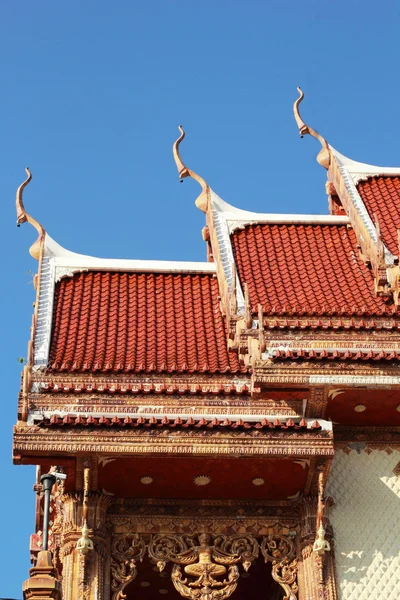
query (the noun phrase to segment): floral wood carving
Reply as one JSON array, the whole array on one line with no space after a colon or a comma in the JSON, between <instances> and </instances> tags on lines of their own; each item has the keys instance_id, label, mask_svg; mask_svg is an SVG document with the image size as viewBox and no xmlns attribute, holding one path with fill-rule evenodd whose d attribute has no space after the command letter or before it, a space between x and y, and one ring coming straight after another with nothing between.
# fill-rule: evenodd
<instances>
[{"instance_id":1,"label":"floral wood carving","mask_svg":"<svg viewBox=\"0 0 400 600\"><path fill-rule=\"evenodd\" d=\"M261 551L266 562L272 562L272 578L282 587L285 592L284 600L297 600L297 594L298 590L297 581L297 561L295 558L295 547L293 542L287 537L271 535L263 538L261 545Z\"/></svg>"},{"instance_id":2,"label":"floral wood carving","mask_svg":"<svg viewBox=\"0 0 400 600\"><path fill-rule=\"evenodd\" d=\"M137 572L136 564L137 560L142 561L146 548L144 541L140 538L138 534L128 533L118 537L114 540L112 545L111 568L112 579L111 588L113 592L113 600L122 600L127 596L122 592L128 584L135 579Z\"/></svg>"},{"instance_id":3,"label":"floral wood carving","mask_svg":"<svg viewBox=\"0 0 400 600\"><path fill-rule=\"evenodd\" d=\"M279 562L274 562L272 566L272 576L275 581L281 585L285 592L284 600L297 600L297 594L298 590L297 581L297 560L295 559L291 561L286 558Z\"/></svg>"},{"instance_id":4,"label":"floral wood carving","mask_svg":"<svg viewBox=\"0 0 400 600\"><path fill-rule=\"evenodd\" d=\"M266 563L268 561L272 562L276 561L280 561L284 559L294 557L295 553L295 549L294 544L289 538L280 536L271 535L263 538L261 545L261 551Z\"/></svg>"},{"instance_id":5,"label":"floral wood carving","mask_svg":"<svg viewBox=\"0 0 400 600\"><path fill-rule=\"evenodd\" d=\"M225 552L231 555L238 555L245 571L248 571L252 563L259 555L259 545L256 539L251 535L246 535L239 534L231 536L219 536L215 541L215 545L219 547Z\"/></svg>"}]
</instances>

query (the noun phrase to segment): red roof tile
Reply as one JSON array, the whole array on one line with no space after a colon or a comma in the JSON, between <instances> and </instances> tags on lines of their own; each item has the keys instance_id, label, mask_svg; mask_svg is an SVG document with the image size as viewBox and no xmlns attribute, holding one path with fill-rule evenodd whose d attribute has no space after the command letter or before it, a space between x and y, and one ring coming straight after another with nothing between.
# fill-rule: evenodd
<instances>
[{"instance_id":1,"label":"red roof tile","mask_svg":"<svg viewBox=\"0 0 400 600\"><path fill-rule=\"evenodd\" d=\"M381 231L382 238L385 244L392 254L399 256L397 231L400 227L400 177L382 176L369 178L368 180L359 182L357 188L370 216L374 220L375 215L377 216Z\"/></svg>"},{"instance_id":2,"label":"red roof tile","mask_svg":"<svg viewBox=\"0 0 400 600\"><path fill-rule=\"evenodd\" d=\"M354 232L345 225L260 224L249 226L232 234L232 240L239 277L242 284L248 283L252 311L256 312L258 304L262 304L265 313L271 315L380 315L393 313L393 306L387 306L381 298L375 297L373 274L360 259Z\"/></svg>"},{"instance_id":3,"label":"red roof tile","mask_svg":"<svg viewBox=\"0 0 400 600\"><path fill-rule=\"evenodd\" d=\"M155 427L159 428L166 427L173 428L177 427L181 428L230 428L235 429L239 428L248 429L295 429L293 430L321 429L319 422L314 420L309 426L307 422L303 417L297 424L292 419L282 422L277 417L274 421L270 421L265 418L257 422L250 422L241 419L234 421L227 418L223 420L206 418L199 419L175 417L175 419L171 419L166 416L160 416L148 418L142 417L135 418L127 417L124 418L110 415L98 417L79 415L67 415L63 417L57 415L53 415L48 419L43 419L43 421L39 422L39 426L45 427L56 426L89 426L118 427L144 427L148 428Z\"/></svg>"},{"instance_id":4,"label":"red roof tile","mask_svg":"<svg viewBox=\"0 0 400 600\"><path fill-rule=\"evenodd\" d=\"M59 371L119 372L235 372L240 369L236 352L228 352L226 332L219 306L219 292L217 280L212 275L194 274L146 274L113 272L86 272L62 279L56 286L55 302L50 357L50 368Z\"/></svg>"}]
</instances>

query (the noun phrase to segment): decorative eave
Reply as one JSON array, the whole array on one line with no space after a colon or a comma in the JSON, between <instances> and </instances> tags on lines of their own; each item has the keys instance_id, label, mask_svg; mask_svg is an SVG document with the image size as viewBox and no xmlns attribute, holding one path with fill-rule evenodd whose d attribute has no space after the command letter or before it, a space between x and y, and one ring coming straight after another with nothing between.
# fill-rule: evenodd
<instances>
[{"instance_id":1,"label":"decorative eave","mask_svg":"<svg viewBox=\"0 0 400 600\"><path fill-rule=\"evenodd\" d=\"M344 210L348 216L354 229L364 260L371 265L375 280L375 294L383 296L392 297L397 305L399 293L398 273L390 272L393 266L398 263L398 257L393 256L381 239L379 224L377 219L373 222L358 191L356 186L359 181L375 175L400 175L400 168L381 168L352 161L338 152L319 134L304 123L299 112L299 106L304 97L303 92L298 87L299 97L294 104L294 113L301 137L305 134L309 134L321 143L322 149L317 159L319 163L327 169L327 192L331 198L338 197Z\"/></svg>"}]
</instances>

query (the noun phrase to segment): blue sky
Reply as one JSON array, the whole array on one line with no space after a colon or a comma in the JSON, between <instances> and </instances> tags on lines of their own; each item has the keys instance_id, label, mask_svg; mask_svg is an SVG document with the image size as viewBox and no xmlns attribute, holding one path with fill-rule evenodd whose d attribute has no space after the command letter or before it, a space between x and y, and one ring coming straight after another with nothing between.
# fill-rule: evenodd
<instances>
[{"instance_id":1,"label":"blue sky","mask_svg":"<svg viewBox=\"0 0 400 600\"><path fill-rule=\"evenodd\" d=\"M2 527L0 597L22 598L21 584L29 572L29 536L34 526L34 467L12 467L11 443L21 368L16 358L25 356L34 297L31 281L37 266L27 252L36 235L29 226L15 227L14 195L28 164L34 177L25 194L26 207L58 242L73 251L106 257L184 260L204 260L205 250L200 234L205 218L192 204L198 193L197 185L188 179L180 186L170 148L177 135L177 125L182 123L188 134L181 151L187 164L205 177L217 193L227 201L244 209L266 212L326 213L327 201L324 190L325 172L314 160L319 148L312 138L299 139L291 111L298 84L307 94L302 107L304 118L341 152L356 160L389 166L399 164L399 46L400 4L395 2L305 0L301 2L269 0L138 1L72 0L68 2L3 0L0 4L0 69L2 88L0 99L1 219L3 240L1 314L3 318L1 353L3 389L0 447L3 493L0 497Z\"/></svg>"}]
</instances>

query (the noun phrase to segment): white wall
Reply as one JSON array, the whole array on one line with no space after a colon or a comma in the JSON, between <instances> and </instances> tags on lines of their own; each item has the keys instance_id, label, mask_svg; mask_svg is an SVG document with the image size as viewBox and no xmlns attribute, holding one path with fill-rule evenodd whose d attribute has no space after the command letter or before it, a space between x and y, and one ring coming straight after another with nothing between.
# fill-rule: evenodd
<instances>
[{"instance_id":1,"label":"white wall","mask_svg":"<svg viewBox=\"0 0 400 600\"><path fill-rule=\"evenodd\" d=\"M394 451L389 455L378 449L369 454L363 451L358 454L354 449L348 455L342 450L337 450L334 459L327 487L327 495L333 496L335 504L330 513L335 538L336 560L341 600L400 600L400 478L393 473L393 469L400 460L400 451Z\"/></svg>"}]
</instances>

